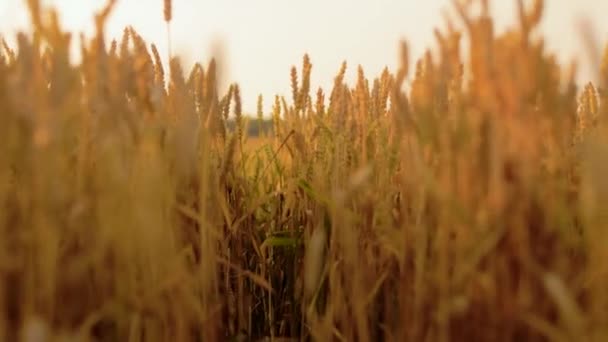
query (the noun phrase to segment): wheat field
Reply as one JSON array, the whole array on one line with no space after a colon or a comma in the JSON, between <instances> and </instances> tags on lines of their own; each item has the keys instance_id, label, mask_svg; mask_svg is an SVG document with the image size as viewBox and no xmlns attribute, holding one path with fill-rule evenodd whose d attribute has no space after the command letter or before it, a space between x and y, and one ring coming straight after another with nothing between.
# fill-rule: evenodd
<instances>
[{"instance_id":1,"label":"wheat field","mask_svg":"<svg viewBox=\"0 0 608 342\"><path fill-rule=\"evenodd\" d=\"M347 62L338 68L332 89L310 89L315 56L306 55L290 75L292 94L259 100L257 113L243 114L239 84L233 84L225 94L218 91L215 59L184 70L177 55L165 66L156 48L128 26L120 40L105 42L103 27L116 1L111 0L95 19L96 35L80 41L81 61L72 63L69 47L79 42L61 28L56 12L42 10L38 0L28 0L32 33L18 33L15 46L2 42L0 61L0 341L608 341L608 138L608 48L597 66L599 83L577 84L576 64L560 65L537 32L543 13L543 0L526 6L519 0L519 19L505 34L495 35L487 1L454 1L454 15L423 58L411 62L406 41L401 43L400 68L371 77L359 68L356 84L346 84ZM164 15L170 40L171 0L165 0ZM257 122L258 132L254 138L247 127ZM273 124L262 125L267 116Z\"/></svg>"}]
</instances>

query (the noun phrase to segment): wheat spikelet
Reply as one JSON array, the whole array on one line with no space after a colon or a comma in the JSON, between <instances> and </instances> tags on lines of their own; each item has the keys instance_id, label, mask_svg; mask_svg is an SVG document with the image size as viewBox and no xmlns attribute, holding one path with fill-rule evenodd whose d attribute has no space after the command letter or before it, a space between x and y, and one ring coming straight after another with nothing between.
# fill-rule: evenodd
<instances>
[{"instance_id":1,"label":"wheat spikelet","mask_svg":"<svg viewBox=\"0 0 608 342\"><path fill-rule=\"evenodd\" d=\"M368 111L369 107L369 92L368 83L364 73L363 67L359 64L357 72L358 77L355 91L355 95L357 104L357 119L362 121L362 124L366 124L363 121L367 119Z\"/></svg>"},{"instance_id":2,"label":"wheat spikelet","mask_svg":"<svg viewBox=\"0 0 608 342\"><path fill-rule=\"evenodd\" d=\"M295 112L288 106L287 101L284 96L282 96L280 97L281 101L281 104L284 116L285 121L291 123L293 123Z\"/></svg>"},{"instance_id":3,"label":"wheat spikelet","mask_svg":"<svg viewBox=\"0 0 608 342\"><path fill-rule=\"evenodd\" d=\"M233 97L234 89L234 85L230 85L228 92L224 98L222 102L223 104L222 111L223 119L224 121L228 121L229 116L230 112L230 105Z\"/></svg>"},{"instance_id":4,"label":"wheat spikelet","mask_svg":"<svg viewBox=\"0 0 608 342\"><path fill-rule=\"evenodd\" d=\"M104 7L100 12L95 15L95 19L96 29L98 33L98 34L103 35L104 27L106 22L117 2L117 0L108 0L107 4Z\"/></svg>"},{"instance_id":5,"label":"wheat spikelet","mask_svg":"<svg viewBox=\"0 0 608 342\"><path fill-rule=\"evenodd\" d=\"M12 63L15 59L15 53L8 45L5 39L2 38L1 40L2 48L4 52L6 55L7 60L7 64L12 64Z\"/></svg>"},{"instance_id":6,"label":"wheat spikelet","mask_svg":"<svg viewBox=\"0 0 608 342\"><path fill-rule=\"evenodd\" d=\"M281 139L280 118L281 108L280 99L278 95L276 95L273 107L272 117L273 121L273 129L274 135L277 140Z\"/></svg>"},{"instance_id":7,"label":"wheat spikelet","mask_svg":"<svg viewBox=\"0 0 608 342\"><path fill-rule=\"evenodd\" d=\"M164 4L163 9L164 20L168 23L172 20L172 0L164 0Z\"/></svg>"},{"instance_id":8,"label":"wheat spikelet","mask_svg":"<svg viewBox=\"0 0 608 342\"><path fill-rule=\"evenodd\" d=\"M243 124L242 105L241 101L240 88L238 84L234 84L233 91L233 96L235 103L234 109L236 129L237 131L237 137L239 142L242 142L243 136Z\"/></svg>"},{"instance_id":9,"label":"wheat spikelet","mask_svg":"<svg viewBox=\"0 0 608 342\"><path fill-rule=\"evenodd\" d=\"M319 117L323 117L325 113L325 101L323 89L320 86L317 91L316 98L316 102L315 109L316 113Z\"/></svg>"},{"instance_id":10,"label":"wheat spikelet","mask_svg":"<svg viewBox=\"0 0 608 342\"><path fill-rule=\"evenodd\" d=\"M334 84L330 95L329 102L329 111L333 114L339 112L339 108L337 108L340 104L340 100L342 96L343 90L343 80L346 72L347 66L346 60L341 65L340 71L334 79Z\"/></svg>"},{"instance_id":11,"label":"wheat spikelet","mask_svg":"<svg viewBox=\"0 0 608 342\"><path fill-rule=\"evenodd\" d=\"M116 39L114 39L111 41L110 48L108 54L111 57L115 59L118 58L118 43Z\"/></svg>"},{"instance_id":12,"label":"wheat spikelet","mask_svg":"<svg viewBox=\"0 0 608 342\"><path fill-rule=\"evenodd\" d=\"M257 108L258 128L258 135L262 137L263 131L263 126L262 128L263 122L263 117L264 113L263 106L263 98L262 94L258 94Z\"/></svg>"},{"instance_id":13,"label":"wheat spikelet","mask_svg":"<svg viewBox=\"0 0 608 342\"><path fill-rule=\"evenodd\" d=\"M531 27L535 27L536 26L540 23L544 9L544 0L534 0L533 6L531 11L528 17L528 21L529 21Z\"/></svg>"},{"instance_id":14,"label":"wheat spikelet","mask_svg":"<svg viewBox=\"0 0 608 342\"><path fill-rule=\"evenodd\" d=\"M201 63L195 63L192 68L189 74L187 81L187 87L193 99L197 112L197 113L201 114L200 106L202 99L200 89L201 91L200 83L202 83L202 77L204 77L204 72ZM207 113L204 113L206 118Z\"/></svg>"},{"instance_id":15,"label":"wheat spikelet","mask_svg":"<svg viewBox=\"0 0 608 342\"><path fill-rule=\"evenodd\" d=\"M204 90L203 94L207 101L208 101L212 98L217 96L217 77L216 79L217 73L217 63L214 57L209 63L207 70L206 77L204 85ZM229 94L232 95L232 93Z\"/></svg>"},{"instance_id":16,"label":"wheat spikelet","mask_svg":"<svg viewBox=\"0 0 608 342\"><path fill-rule=\"evenodd\" d=\"M42 16L40 2L39 0L27 0L27 4L30 16L31 16L32 23L35 29L38 30L42 30L43 27L42 22Z\"/></svg>"},{"instance_id":17,"label":"wheat spikelet","mask_svg":"<svg viewBox=\"0 0 608 342\"><path fill-rule=\"evenodd\" d=\"M291 83L292 97L293 102L296 107L296 111L298 108L298 96L299 92L298 85L298 79L297 70L295 66L292 66L290 74Z\"/></svg>"},{"instance_id":18,"label":"wheat spikelet","mask_svg":"<svg viewBox=\"0 0 608 342\"><path fill-rule=\"evenodd\" d=\"M220 173L220 180L222 183L226 183L226 178L230 171L233 163L234 156L238 141L238 134L232 134L228 142L223 158L222 167Z\"/></svg>"},{"instance_id":19,"label":"wheat spikelet","mask_svg":"<svg viewBox=\"0 0 608 342\"><path fill-rule=\"evenodd\" d=\"M161 93L164 94L165 92L165 74L160 55L155 44L151 44L151 48L154 59L154 80L158 88L161 89Z\"/></svg>"},{"instance_id":20,"label":"wheat spikelet","mask_svg":"<svg viewBox=\"0 0 608 342\"><path fill-rule=\"evenodd\" d=\"M397 74L395 82L397 87L400 87L407 76L409 71L409 49L407 44L405 41L401 41L399 46L400 50L399 70Z\"/></svg>"},{"instance_id":21,"label":"wheat spikelet","mask_svg":"<svg viewBox=\"0 0 608 342\"><path fill-rule=\"evenodd\" d=\"M303 110L306 105L306 101L309 95L310 87L310 76L312 68L308 54L305 54L303 58L302 77L302 83L301 87L298 91L298 97L296 106L297 110Z\"/></svg>"},{"instance_id":22,"label":"wheat spikelet","mask_svg":"<svg viewBox=\"0 0 608 342\"><path fill-rule=\"evenodd\" d=\"M313 104L312 99L310 95L309 94L306 98L305 102L306 104L306 109L305 114L306 112L306 118L308 118L314 115L315 111L313 107Z\"/></svg>"},{"instance_id":23,"label":"wheat spikelet","mask_svg":"<svg viewBox=\"0 0 608 342\"><path fill-rule=\"evenodd\" d=\"M163 11L164 19L166 23L167 36L168 56L169 61L171 60L173 56L172 57L171 29L171 25L170 25L172 18L172 0L164 0L164 4Z\"/></svg>"}]
</instances>

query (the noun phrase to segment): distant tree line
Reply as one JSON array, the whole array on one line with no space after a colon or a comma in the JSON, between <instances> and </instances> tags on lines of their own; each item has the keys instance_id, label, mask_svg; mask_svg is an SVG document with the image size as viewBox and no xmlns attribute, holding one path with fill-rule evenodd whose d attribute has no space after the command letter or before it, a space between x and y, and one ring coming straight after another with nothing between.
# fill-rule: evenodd
<instances>
[{"instance_id":1,"label":"distant tree line","mask_svg":"<svg viewBox=\"0 0 608 342\"><path fill-rule=\"evenodd\" d=\"M265 119L261 122L257 118L251 117L247 117L244 121L245 126L248 136L252 137L256 137L261 136L263 131L267 135L271 134L273 130L273 126L272 119ZM236 126L235 120L232 118L227 121L227 129L232 132Z\"/></svg>"}]
</instances>

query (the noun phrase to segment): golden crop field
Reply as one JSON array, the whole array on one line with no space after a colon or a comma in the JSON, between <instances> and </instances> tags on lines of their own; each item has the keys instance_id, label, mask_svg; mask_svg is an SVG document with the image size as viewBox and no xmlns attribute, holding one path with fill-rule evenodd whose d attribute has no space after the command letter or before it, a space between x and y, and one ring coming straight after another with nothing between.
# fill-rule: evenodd
<instances>
[{"instance_id":1,"label":"golden crop field","mask_svg":"<svg viewBox=\"0 0 608 342\"><path fill-rule=\"evenodd\" d=\"M421 60L411 62L406 42L401 42L400 68L369 76L360 68L355 84L345 83L346 62L339 70L332 89L309 89L315 56L306 56L291 72L292 95L260 100L258 117L243 114L239 84L233 84L227 93L219 93L214 59L184 71L177 56L164 66L155 46L127 27L121 41L104 42L104 26L115 0L95 16L96 35L81 45L82 60L71 64L69 48L75 39L61 29L56 13L42 11L38 0L29 0L32 34L18 34L15 47L3 42L0 60L0 341L608 341L608 92L608 48L597 68L599 84L576 84L576 65L560 65L537 32L543 11L543 0L520 6L519 19L505 34L494 34L492 18L486 14L487 1L454 1L455 23L435 32L436 42ZM248 137L245 122L261 121L267 107L272 109L272 128L258 137ZM165 0L165 24L171 25L171 0ZM406 90L403 80L414 80Z\"/></svg>"}]
</instances>

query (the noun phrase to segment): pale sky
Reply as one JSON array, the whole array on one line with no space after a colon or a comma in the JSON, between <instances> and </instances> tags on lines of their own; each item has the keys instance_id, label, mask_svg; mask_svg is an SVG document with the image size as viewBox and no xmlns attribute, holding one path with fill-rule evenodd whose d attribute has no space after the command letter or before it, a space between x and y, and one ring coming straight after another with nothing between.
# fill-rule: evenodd
<instances>
[{"instance_id":1,"label":"pale sky","mask_svg":"<svg viewBox=\"0 0 608 342\"><path fill-rule=\"evenodd\" d=\"M313 63L312 90L322 85L327 93L343 59L350 65L346 80L354 80L357 65L361 64L369 77L375 77L385 66L396 67L398 39L405 38L411 46L412 58L417 58L427 47L436 48L432 32L434 27L443 27L442 9L453 13L450 0L243 0L204 1L200 0L174 0L172 30L173 50L182 56L187 71L194 60L207 63L213 43L219 39L223 42L225 57L225 75L229 82L238 82L241 86L245 110L255 112L257 94L262 93L265 98L265 112L269 111L274 94L290 95L289 71L292 65L300 66L303 54L308 52ZM583 64L588 63L577 22L582 18L590 19L600 44L608 43L608 0L545 0L546 9L542 27L547 39L547 44L564 62L576 56ZM109 21L108 38L120 38L123 28L130 24L150 43L155 42L161 50L161 54L166 55L166 30L162 14L163 0L118 0L118 4ZM91 33L93 13L104 6L105 0L42 0L42 2L59 8L64 27L77 32ZM0 0L0 33L10 39L16 30L26 28L29 18L24 8L25 0ZM493 15L501 28L515 22L515 0L493 0ZM589 68L581 68L581 78L589 74Z\"/></svg>"}]
</instances>

